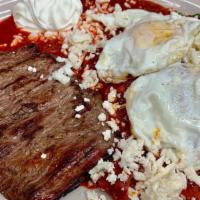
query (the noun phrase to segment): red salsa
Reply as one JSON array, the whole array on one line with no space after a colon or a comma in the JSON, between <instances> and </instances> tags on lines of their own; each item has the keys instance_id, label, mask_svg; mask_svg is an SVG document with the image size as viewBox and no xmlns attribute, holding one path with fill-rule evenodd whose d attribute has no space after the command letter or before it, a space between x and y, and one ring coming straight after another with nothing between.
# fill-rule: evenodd
<instances>
[{"instance_id":1,"label":"red salsa","mask_svg":"<svg viewBox=\"0 0 200 200\"><path fill-rule=\"evenodd\" d=\"M62 55L61 50L62 38L57 38L50 40L45 40L43 35L34 41L30 42L30 34L16 27L13 17L10 17L5 20L0 22L0 51L12 51L20 47L34 43L43 52L49 53L55 55ZM128 200L128 189L130 186L134 186L134 181L130 178L124 183L118 181L113 185L109 184L106 180L106 176L98 181L96 185L91 186L87 183L82 184L91 189L100 188L107 192L115 200ZM115 88L121 96L116 100L122 105L125 105L125 100L123 96L125 91L133 81L135 79L131 76L125 83L119 84L106 84L102 82L100 90L102 94L102 99L106 99L111 87ZM130 8L139 8L158 13L169 14L170 10L149 0L135 0L130 4ZM126 133L126 137L130 136L131 132L130 127L130 122L125 107L118 110L116 115L116 119L121 122L120 128L121 132ZM189 182L187 189L181 193L186 197L186 200L191 200L193 196L198 200L200 200L200 188L193 183ZM91 7L95 5L95 0L82 0L84 8L84 11ZM88 61L84 61L83 65L87 65L93 69L98 59L97 55L93 60ZM111 0L109 4L113 6L117 3L121 5L122 9L127 9L124 4L125 0ZM122 173L120 168L116 163L116 174ZM80 78L83 71L84 70L80 70L76 75ZM13 45L13 38L19 41L17 45Z\"/></svg>"},{"instance_id":2,"label":"red salsa","mask_svg":"<svg viewBox=\"0 0 200 200\"><path fill-rule=\"evenodd\" d=\"M61 51L62 40L61 38L57 38L49 40L44 40L44 37L41 35L37 40L33 41L32 41L29 39L30 35L31 34L16 27L13 17L12 16L6 19L7 20L0 21L0 51L12 51L24 46L29 45L33 43L38 46L39 49L43 52L44 52L56 55L62 55ZM16 39L17 44L14 44L15 40L13 39Z\"/></svg>"},{"instance_id":3,"label":"red salsa","mask_svg":"<svg viewBox=\"0 0 200 200\"><path fill-rule=\"evenodd\" d=\"M127 181L126 182L122 182L118 180L116 182L114 185L111 185L106 179L107 176L100 178L96 184L95 185L91 185L90 182L83 183L82 186L86 187L90 189L93 189L100 188L104 191L108 193L112 198L114 200L128 200L128 190L130 186L134 186L135 185L135 181L129 177ZM116 175L119 175L122 171L122 170L116 162L115 165L115 171Z\"/></svg>"}]
</instances>

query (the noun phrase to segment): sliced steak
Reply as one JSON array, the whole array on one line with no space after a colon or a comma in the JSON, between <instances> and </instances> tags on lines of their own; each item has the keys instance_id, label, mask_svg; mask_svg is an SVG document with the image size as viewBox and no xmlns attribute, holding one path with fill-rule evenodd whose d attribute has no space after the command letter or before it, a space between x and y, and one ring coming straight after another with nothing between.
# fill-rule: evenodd
<instances>
[{"instance_id":1,"label":"sliced steak","mask_svg":"<svg viewBox=\"0 0 200 200\"><path fill-rule=\"evenodd\" d=\"M34 47L27 47L19 50L15 53L0 53L0 192L9 200L53 200L58 199L84 174L96 164L98 160L106 154L107 150L112 144L112 140L105 142L101 133L109 128L102 126L96 117L103 111L101 106L102 102L100 95L89 92L83 92L74 84L66 86L54 81L48 81L47 78L51 72L60 67L61 64L56 63L52 57L44 54L40 54ZM75 107L84 104L85 108L81 114L81 119L75 119ZM35 73L28 71L28 66L36 67L37 72ZM83 102L84 97L90 98L91 102L87 103ZM45 78L39 78L42 74Z\"/></svg>"}]
</instances>

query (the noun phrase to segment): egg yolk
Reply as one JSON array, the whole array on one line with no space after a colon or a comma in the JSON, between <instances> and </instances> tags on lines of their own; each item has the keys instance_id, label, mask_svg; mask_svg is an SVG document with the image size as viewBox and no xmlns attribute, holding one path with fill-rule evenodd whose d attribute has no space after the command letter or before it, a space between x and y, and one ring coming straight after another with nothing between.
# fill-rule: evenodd
<instances>
[{"instance_id":1,"label":"egg yolk","mask_svg":"<svg viewBox=\"0 0 200 200\"><path fill-rule=\"evenodd\" d=\"M159 21L153 21L151 22L145 22L134 27L132 31L132 36L134 39L135 43L135 47L143 49L156 46L169 40L173 37L175 28L174 27L173 25L167 22Z\"/></svg>"}]
</instances>

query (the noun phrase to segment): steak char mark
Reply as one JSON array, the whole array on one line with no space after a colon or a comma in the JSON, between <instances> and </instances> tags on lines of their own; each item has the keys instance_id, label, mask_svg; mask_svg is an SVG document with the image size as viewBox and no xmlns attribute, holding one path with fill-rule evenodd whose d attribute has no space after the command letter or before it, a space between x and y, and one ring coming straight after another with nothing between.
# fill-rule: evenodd
<instances>
[{"instance_id":1,"label":"steak char mark","mask_svg":"<svg viewBox=\"0 0 200 200\"><path fill-rule=\"evenodd\" d=\"M109 142L105 142L101 133L109 127L103 127L96 117L102 112L103 113L101 95L90 92L83 92L74 84L67 86L61 84L55 81L48 81L48 76L55 70L59 68L62 64L56 63L52 57L48 55L42 54L34 47L25 47L14 52L0 53L0 192L9 200L54 200L58 199L67 191L86 173L95 165L100 158L106 155L107 150L112 144L112 138ZM75 119L75 107L84 104L86 109L81 115L80 119ZM37 72L33 73L28 70L28 66L36 67ZM92 101L86 105L83 100L86 97ZM41 79L41 74L45 77Z\"/></svg>"}]
</instances>

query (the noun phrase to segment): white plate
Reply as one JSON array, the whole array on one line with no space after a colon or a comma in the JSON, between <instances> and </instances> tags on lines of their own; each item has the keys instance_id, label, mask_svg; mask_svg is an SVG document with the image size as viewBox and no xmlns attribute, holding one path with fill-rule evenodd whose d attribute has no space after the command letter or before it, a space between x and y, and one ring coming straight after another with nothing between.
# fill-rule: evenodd
<instances>
[{"instance_id":1,"label":"white plate","mask_svg":"<svg viewBox=\"0 0 200 200\"><path fill-rule=\"evenodd\" d=\"M194 14L200 12L200 0L152 0L154 1L162 4L169 7L173 7L177 10L185 14ZM0 0L0 19L9 16L11 13L11 11L16 2L21 0Z\"/></svg>"},{"instance_id":2,"label":"white plate","mask_svg":"<svg viewBox=\"0 0 200 200\"><path fill-rule=\"evenodd\" d=\"M200 13L200 0L152 0L154 1L162 4L168 7L170 7L174 8L178 11L184 14L189 15ZM0 19L3 18L8 17L11 13L11 11L16 2L21 0L0 0ZM61 199L63 200L86 200L86 189L79 187L79 188L75 190L66 196ZM0 195L0 200L4 200L3 199ZM100 193L99 190L98 193ZM108 199L110 199L109 196Z\"/></svg>"}]
</instances>

